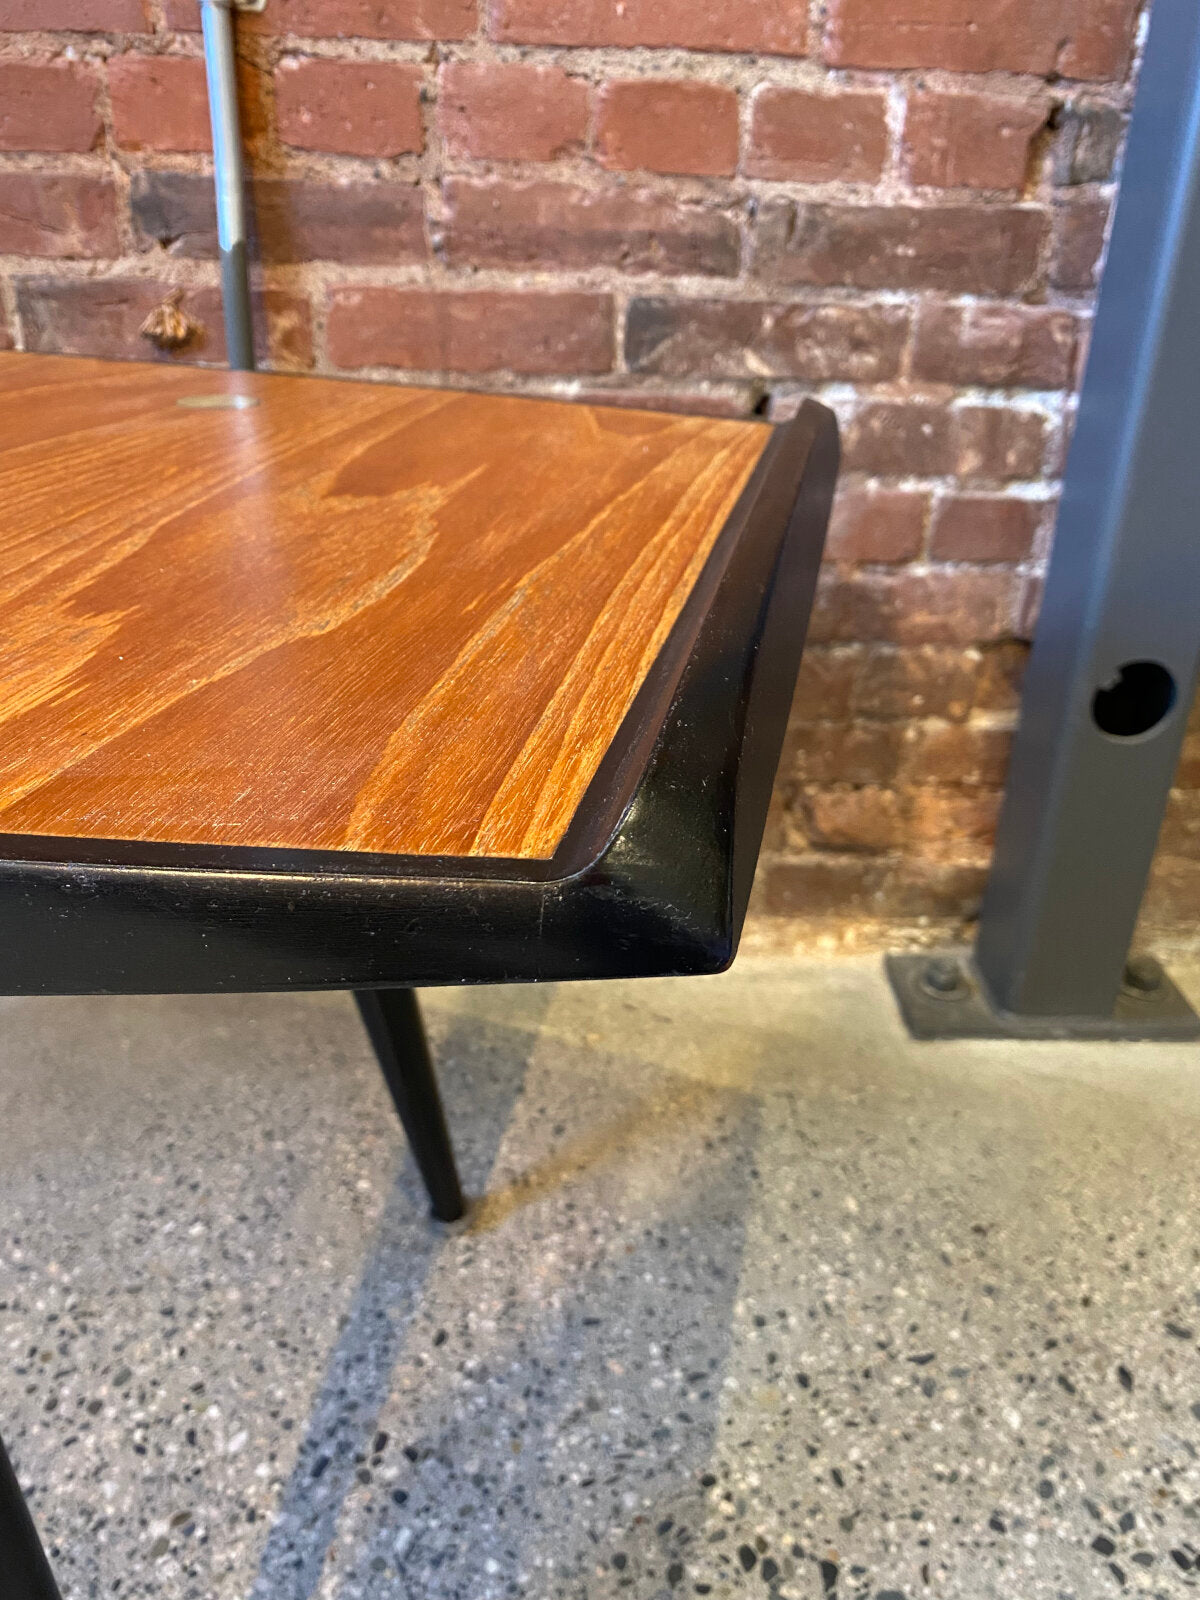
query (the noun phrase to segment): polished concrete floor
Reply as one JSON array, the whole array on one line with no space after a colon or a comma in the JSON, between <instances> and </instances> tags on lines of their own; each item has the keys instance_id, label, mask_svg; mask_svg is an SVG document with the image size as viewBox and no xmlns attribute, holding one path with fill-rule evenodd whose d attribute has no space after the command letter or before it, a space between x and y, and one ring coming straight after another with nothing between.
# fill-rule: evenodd
<instances>
[{"instance_id":1,"label":"polished concrete floor","mask_svg":"<svg viewBox=\"0 0 1200 1600\"><path fill-rule=\"evenodd\" d=\"M843 1600L1089 1600L1112 1593L1178 1596L1200 1584L1200 1046L912 1045L901 1033L874 957L822 962L748 960L719 980L431 993L424 997L466 1183L482 1199L466 1226L432 1225L350 1000L337 996L0 1001L0 1421L69 1598L155 1596L162 1600L465 1600L753 1595Z\"/></svg>"}]
</instances>

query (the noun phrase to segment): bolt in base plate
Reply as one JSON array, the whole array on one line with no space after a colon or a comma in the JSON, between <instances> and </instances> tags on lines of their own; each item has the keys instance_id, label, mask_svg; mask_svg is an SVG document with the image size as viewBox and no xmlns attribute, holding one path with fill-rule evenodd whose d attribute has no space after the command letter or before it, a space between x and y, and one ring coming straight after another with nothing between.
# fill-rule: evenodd
<instances>
[{"instance_id":1,"label":"bolt in base plate","mask_svg":"<svg viewBox=\"0 0 1200 1600\"><path fill-rule=\"evenodd\" d=\"M969 948L889 955L884 966L909 1033L916 1039L1089 1039L1181 1041L1200 1039L1200 1017L1158 964L1143 956L1130 965L1130 977L1111 1016L1032 1016L1009 1013L994 1006L980 978Z\"/></svg>"}]
</instances>

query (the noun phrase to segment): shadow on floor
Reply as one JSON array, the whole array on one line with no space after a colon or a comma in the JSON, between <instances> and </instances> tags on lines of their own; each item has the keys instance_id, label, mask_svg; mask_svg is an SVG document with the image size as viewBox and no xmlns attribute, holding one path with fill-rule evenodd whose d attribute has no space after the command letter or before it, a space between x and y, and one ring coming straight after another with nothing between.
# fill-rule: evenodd
<instances>
[{"instance_id":1,"label":"shadow on floor","mask_svg":"<svg viewBox=\"0 0 1200 1600\"><path fill-rule=\"evenodd\" d=\"M350 1487L381 1458L373 1447L379 1436L379 1418L390 1389L393 1367L428 1275L445 1243L447 1230L431 1220L414 1247L411 1226L413 1209L428 1209L409 1158L389 1193L372 1247L332 1352L264 1549L251 1595L267 1600L308 1600L315 1595ZM485 1139L457 1152L467 1193L485 1188L498 1142L520 1093L529 1052L537 1038L535 1011L528 1029L506 1031L500 1048L507 1069L490 1098L491 1149ZM455 1029L438 1041L443 1063L455 1063L472 1042Z\"/></svg>"},{"instance_id":2,"label":"shadow on floor","mask_svg":"<svg viewBox=\"0 0 1200 1600\"><path fill-rule=\"evenodd\" d=\"M1200 1588L1200 1299L1194 1220L1200 1189L1200 1049L1194 1046L915 1045L903 1035L875 961L747 963L720 980L429 994L424 998L468 1189L489 1195L468 1227L433 1229L377 1073L348 1000L327 996L0 1003L0 1411L69 1596L215 1600L642 1600L745 1592L779 1600L1089 1600L1123 1591L1165 1600Z\"/></svg>"}]
</instances>

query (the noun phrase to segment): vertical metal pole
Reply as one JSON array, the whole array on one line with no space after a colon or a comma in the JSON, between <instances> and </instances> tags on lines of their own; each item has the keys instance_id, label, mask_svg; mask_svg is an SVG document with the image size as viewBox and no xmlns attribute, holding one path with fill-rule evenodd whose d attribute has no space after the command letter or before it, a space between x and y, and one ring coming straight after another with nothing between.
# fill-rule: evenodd
<instances>
[{"instance_id":1,"label":"vertical metal pole","mask_svg":"<svg viewBox=\"0 0 1200 1600\"><path fill-rule=\"evenodd\" d=\"M1021 714L973 960L966 952L888 957L888 973L909 1030L920 1038L1006 1037L1200 1038L1200 1019L1155 961L1128 956L1200 669L1200 7L1195 0L1155 0L1117 209L1039 622L1022 698Z\"/></svg>"},{"instance_id":2,"label":"vertical metal pole","mask_svg":"<svg viewBox=\"0 0 1200 1600\"><path fill-rule=\"evenodd\" d=\"M1200 7L1195 0L1155 0L1112 238L1039 624L1024 690L1020 721L976 951L976 966L995 1006L1023 1016L1106 1017L1113 1012L1180 749L1200 661Z\"/></svg>"},{"instance_id":3,"label":"vertical metal pole","mask_svg":"<svg viewBox=\"0 0 1200 1600\"><path fill-rule=\"evenodd\" d=\"M245 185L238 109L232 11L232 0L202 0L201 14L213 145L218 231L228 363L232 369L252 370L254 366L253 337L248 275Z\"/></svg>"},{"instance_id":4,"label":"vertical metal pole","mask_svg":"<svg viewBox=\"0 0 1200 1600\"><path fill-rule=\"evenodd\" d=\"M11 1463L0 1439L0 1595L5 1600L62 1600Z\"/></svg>"}]
</instances>

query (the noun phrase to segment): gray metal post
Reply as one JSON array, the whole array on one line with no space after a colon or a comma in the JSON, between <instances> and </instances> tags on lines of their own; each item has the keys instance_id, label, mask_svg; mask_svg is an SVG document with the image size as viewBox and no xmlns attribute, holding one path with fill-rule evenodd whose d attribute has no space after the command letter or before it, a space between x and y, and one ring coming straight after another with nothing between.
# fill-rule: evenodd
<instances>
[{"instance_id":1,"label":"gray metal post","mask_svg":"<svg viewBox=\"0 0 1200 1600\"><path fill-rule=\"evenodd\" d=\"M237 94L232 12L235 0L202 0L201 12L210 115L212 129L219 246L228 363L232 369L252 370L254 366L253 335L248 272L245 185Z\"/></svg>"},{"instance_id":2,"label":"gray metal post","mask_svg":"<svg viewBox=\"0 0 1200 1600\"><path fill-rule=\"evenodd\" d=\"M990 1034L1194 1037L1200 1024L1153 962L1127 969L1128 955L1200 667L1200 7L1195 0L1154 0L1150 31L1040 620L1029 667L990 883L985 897L974 961L894 958L888 966L909 1025L924 1035Z\"/></svg>"}]
</instances>

